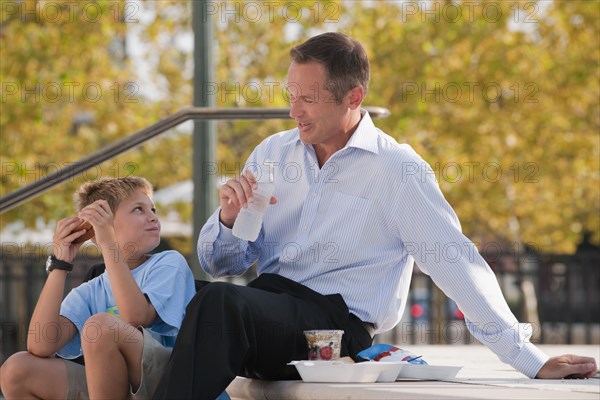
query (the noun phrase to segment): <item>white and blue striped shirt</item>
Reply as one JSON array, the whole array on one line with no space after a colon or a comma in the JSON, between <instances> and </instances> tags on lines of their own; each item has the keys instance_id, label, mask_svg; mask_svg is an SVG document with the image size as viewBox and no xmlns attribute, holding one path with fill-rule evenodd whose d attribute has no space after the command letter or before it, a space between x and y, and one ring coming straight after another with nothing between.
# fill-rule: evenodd
<instances>
[{"instance_id":1,"label":"white and blue striped shirt","mask_svg":"<svg viewBox=\"0 0 600 400\"><path fill-rule=\"evenodd\" d=\"M259 238L254 242L240 241L218 220L219 209L210 217L199 235L198 252L201 266L213 277L241 274L258 259L258 273L275 273L300 283L322 294L341 293L351 312L364 321L373 322L378 333L390 330L399 322L406 304L414 260L460 308L466 317L469 330L504 361L532 378L549 358L529 342L531 327L527 324L519 324L507 305L494 275L471 241L463 235L456 215L441 193L432 169L409 145L401 144L375 127L367 112L363 110L363 119L345 147L334 153L320 169L313 147L302 143L296 128L266 138L252 153L246 166L259 166L259 174L268 169L262 164L266 159L275 162L275 192L278 202L267 209Z\"/></svg>"}]
</instances>

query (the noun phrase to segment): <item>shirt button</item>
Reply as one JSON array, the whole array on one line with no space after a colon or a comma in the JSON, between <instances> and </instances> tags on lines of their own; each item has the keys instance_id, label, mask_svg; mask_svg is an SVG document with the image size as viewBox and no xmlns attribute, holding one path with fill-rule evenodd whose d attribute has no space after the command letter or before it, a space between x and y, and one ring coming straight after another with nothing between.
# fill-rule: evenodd
<instances>
[{"instance_id":1,"label":"shirt button","mask_svg":"<svg viewBox=\"0 0 600 400\"><path fill-rule=\"evenodd\" d=\"M307 226L305 224L302 229L304 230L302 231L306 231L307 230Z\"/></svg>"},{"instance_id":2,"label":"shirt button","mask_svg":"<svg viewBox=\"0 0 600 400\"><path fill-rule=\"evenodd\" d=\"M317 193L316 192L312 192L311 195L313 198L317 196Z\"/></svg>"}]
</instances>

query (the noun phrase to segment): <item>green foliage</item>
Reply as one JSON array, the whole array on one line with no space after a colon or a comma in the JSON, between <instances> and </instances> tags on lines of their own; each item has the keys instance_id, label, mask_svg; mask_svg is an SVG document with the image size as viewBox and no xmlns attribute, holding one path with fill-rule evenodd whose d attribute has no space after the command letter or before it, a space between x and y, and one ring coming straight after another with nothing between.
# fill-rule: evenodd
<instances>
[{"instance_id":1,"label":"green foliage","mask_svg":"<svg viewBox=\"0 0 600 400\"><path fill-rule=\"evenodd\" d=\"M545 252L572 252L583 230L592 230L596 244L600 239L600 116L599 47L600 13L597 2L577 1L531 2L426 2L405 2L387 1L277 2L270 8L265 2L209 2L215 30L215 101L218 106L286 107L284 87L290 47L317 33L332 29L349 33L364 44L371 58L371 83L365 104L388 107L393 115L375 123L398 140L412 145L433 168L445 195L458 214L466 234L476 240L503 240L508 243L529 242ZM0 118L2 169L0 191L5 194L192 103L192 53L178 45L182 37L191 35L191 7L189 2L145 1L140 11L123 1L99 2L100 16L93 23L76 13L72 19L65 12L59 21L38 4L38 15L3 14L0 27L2 100ZM73 180L2 216L2 224L21 218L31 223L40 215L50 220L71 214L70 195L81 182L98 174L111 175L134 173L148 177L159 189L191 177L191 136L173 132ZM223 174L235 170L255 145L272 133L293 127L291 121L219 121L217 158ZM144 44L140 57L147 59L144 75L121 45L135 29ZM175 204L173 208L191 220L191 205ZM41 94L37 97L23 90L41 84ZM52 90L58 86L64 93L55 102ZM92 98L95 86L103 91L98 101ZM76 124L80 118L92 118L91 123ZM73 97L64 95L75 82ZM37 1L27 1L29 9L35 9Z\"/></svg>"},{"instance_id":2,"label":"green foliage","mask_svg":"<svg viewBox=\"0 0 600 400\"><path fill-rule=\"evenodd\" d=\"M0 36L2 60L0 71L2 83L2 100L0 153L2 157L1 194L6 194L59 169L68 168L69 164L116 140L136 131L191 103L191 79L182 77L181 70L187 56L174 53L170 45L178 31L168 23L161 23L172 4L147 2L146 8L156 5L155 16L143 23L141 10L122 1L77 3L25 1L3 3ZM70 196L83 181L103 176L145 175L159 189L190 176L191 136L174 134L156 140L86 172L2 216L2 226L16 219L24 219L30 227L39 216L52 220L74 214ZM164 82L167 89L163 101L154 101L143 93L152 89L138 74L126 50L127 30L140 29L140 36L151 44L149 53L157 54L157 61L149 66L151 79ZM189 30L189 16L176 21L178 29ZM178 4L179 14L188 16L186 4ZM167 32L171 40L159 40L158 32ZM177 153L176 159L167 155Z\"/></svg>"},{"instance_id":3,"label":"green foliage","mask_svg":"<svg viewBox=\"0 0 600 400\"><path fill-rule=\"evenodd\" d=\"M503 240L509 243L527 242L544 251L554 252L573 251L584 229L594 231L596 243L600 239L599 112L598 40L599 10L596 3L575 1L571 2L538 3L490 2L496 7L501 7L501 14L485 13L489 4L481 2L469 9L463 5L463 18L455 19L447 2L439 2L437 18L422 11L409 15L395 2L381 2L372 8L351 2L352 24L345 30L365 44L372 58L372 81L367 103L387 106L393 116L377 124L399 140L410 143L432 165L446 196L457 212L467 235L477 240ZM427 10L436 10L432 3Z\"/></svg>"}]
</instances>

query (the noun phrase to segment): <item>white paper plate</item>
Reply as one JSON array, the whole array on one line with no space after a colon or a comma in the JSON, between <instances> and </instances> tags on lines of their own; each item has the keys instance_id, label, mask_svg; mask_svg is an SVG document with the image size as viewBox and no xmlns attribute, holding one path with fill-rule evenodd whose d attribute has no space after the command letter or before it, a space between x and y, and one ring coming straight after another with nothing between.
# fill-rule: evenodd
<instances>
[{"instance_id":1,"label":"white paper plate","mask_svg":"<svg viewBox=\"0 0 600 400\"><path fill-rule=\"evenodd\" d=\"M297 369L303 381L307 382L334 383L362 383L385 382L391 382L395 381L400 371L406 363L400 362L367 362L350 364L337 361L292 361L287 365L294 365Z\"/></svg>"},{"instance_id":2,"label":"white paper plate","mask_svg":"<svg viewBox=\"0 0 600 400\"><path fill-rule=\"evenodd\" d=\"M460 366L446 366L424 365L405 363L397 376L397 379L412 379L435 380L441 380L454 379L462 367Z\"/></svg>"}]
</instances>

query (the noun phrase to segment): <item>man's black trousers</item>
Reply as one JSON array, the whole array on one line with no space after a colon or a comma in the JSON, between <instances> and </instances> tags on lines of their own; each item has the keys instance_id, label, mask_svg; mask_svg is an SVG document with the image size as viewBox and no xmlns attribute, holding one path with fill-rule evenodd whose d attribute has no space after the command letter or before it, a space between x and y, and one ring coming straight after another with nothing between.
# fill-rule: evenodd
<instances>
[{"instance_id":1,"label":"man's black trousers","mask_svg":"<svg viewBox=\"0 0 600 400\"><path fill-rule=\"evenodd\" d=\"M307 343L302 331L316 329L344 329L341 356L355 357L358 352L372 344L372 339L360 320L350 313L340 294L322 295L302 285L274 274L263 274L245 287L221 282L212 282L200 289L188 306L169 364L155 394L154 399L199 399L214 400L237 375L260 379L279 380L300 379L294 366L286 366L289 361L307 359Z\"/></svg>"}]
</instances>

